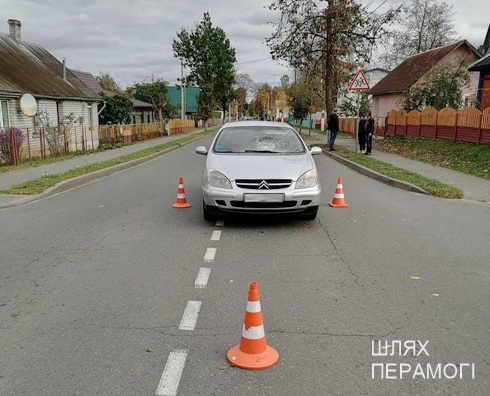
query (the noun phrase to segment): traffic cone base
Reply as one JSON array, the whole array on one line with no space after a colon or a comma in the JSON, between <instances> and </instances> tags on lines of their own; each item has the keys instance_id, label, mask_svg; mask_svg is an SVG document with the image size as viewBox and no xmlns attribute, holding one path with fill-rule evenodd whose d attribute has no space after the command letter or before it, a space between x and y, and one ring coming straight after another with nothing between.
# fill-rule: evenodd
<instances>
[{"instance_id":1,"label":"traffic cone base","mask_svg":"<svg viewBox=\"0 0 490 396\"><path fill-rule=\"evenodd\" d=\"M332 202L328 205L334 208L348 208L348 204L346 203L343 191L342 180L341 176L340 178L339 176L334 196Z\"/></svg>"},{"instance_id":2,"label":"traffic cone base","mask_svg":"<svg viewBox=\"0 0 490 396\"><path fill-rule=\"evenodd\" d=\"M192 205L188 203L185 196L185 192L183 184L183 180L181 177L179 180L179 184L177 198L176 202L171 206L174 208L188 208Z\"/></svg>"},{"instance_id":3,"label":"traffic cone base","mask_svg":"<svg viewBox=\"0 0 490 396\"><path fill-rule=\"evenodd\" d=\"M271 367L276 364L279 358L279 353L273 348L267 345L265 352L257 354L250 354L242 352L239 345L237 345L229 350L227 353L227 358L228 362L234 366L245 369L252 370L258 370L265 369Z\"/></svg>"}]
</instances>

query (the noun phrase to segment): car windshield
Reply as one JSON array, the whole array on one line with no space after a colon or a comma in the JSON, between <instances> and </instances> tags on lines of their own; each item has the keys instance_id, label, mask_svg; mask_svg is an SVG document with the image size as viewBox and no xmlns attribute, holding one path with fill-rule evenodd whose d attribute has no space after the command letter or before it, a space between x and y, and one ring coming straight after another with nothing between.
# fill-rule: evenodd
<instances>
[{"instance_id":1,"label":"car windshield","mask_svg":"<svg viewBox=\"0 0 490 396\"><path fill-rule=\"evenodd\" d=\"M285 154L296 154L305 152L305 148L300 138L295 131L290 128L284 127L245 126L244 126L238 127L227 127L222 130L216 140L213 150L218 153L262 153Z\"/></svg>"}]
</instances>

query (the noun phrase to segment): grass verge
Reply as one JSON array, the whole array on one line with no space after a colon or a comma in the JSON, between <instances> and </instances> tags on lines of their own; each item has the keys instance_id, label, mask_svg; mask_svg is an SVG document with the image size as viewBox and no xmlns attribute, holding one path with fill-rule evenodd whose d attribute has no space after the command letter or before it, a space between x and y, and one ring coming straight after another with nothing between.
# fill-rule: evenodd
<instances>
[{"instance_id":1,"label":"grass verge","mask_svg":"<svg viewBox=\"0 0 490 396\"><path fill-rule=\"evenodd\" d=\"M393 137L390 136L380 140L376 140L374 144L374 149L403 156L409 158L454 170L488 180L490 180L490 145L486 144L479 145L465 142L455 142L451 140L441 139L413 138L401 137L397 136Z\"/></svg>"},{"instance_id":2,"label":"grass verge","mask_svg":"<svg viewBox=\"0 0 490 396\"><path fill-rule=\"evenodd\" d=\"M396 167L392 165L375 159L369 156L361 155L338 145L336 147L336 154L341 156L351 161L373 170L379 173L392 178L410 183L425 190L430 194L437 197L455 199L463 198L463 191L453 186L448 185L432 179L427 178L412 172Z\"/></svg>"},{"instance_id":3,"label":"grass verge","mask_svg":"<svg viewBox=\"0 0 490 396\"><path fill-rule=\"evenodd\" d=\"M1 194L28 195L32 195L39 194L60 182L103 169L144 157L164 150L187 142L198 137L202 137L215 132L218 128L214 127L206 131L152 147L133 153L127 155L123 155L113 159L73 169L63 173L54 175L47 175L35 180L30 181L17 185L5 190L0 191Z\"/></svg>"}]
</instances>

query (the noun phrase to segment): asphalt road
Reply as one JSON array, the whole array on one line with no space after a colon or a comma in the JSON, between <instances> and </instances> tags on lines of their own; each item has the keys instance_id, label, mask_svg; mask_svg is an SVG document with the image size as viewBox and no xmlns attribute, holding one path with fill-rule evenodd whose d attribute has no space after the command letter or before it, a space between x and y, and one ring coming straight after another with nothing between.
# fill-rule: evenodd
<instances>
[{"instance_id":1,"label":"asphalt road","mask_svg":"<svg viewBox=\"0 0 490 396\"><path fill-rule=\"evenodd\" d=\"M285 219L232 219L219 226L203 220L199 187L204 157L193 153L196 146L210 143L209 137L134 168L56 196L0 212L0 395L155 395L158 390L178 385L178 395L487 395L490 388L490 247L490 215L488 207L475 203L442 200L393 188L364 177L324 156L315 156L324 189L322 206L316 221ZM281 360L272 368L260 372L231 368L225 357L227 349L239 343L249 281L258 281L268 345L277 349ZM425 341L429 356L373 356L372 343L380 340ZM475 377L467 368L454 378L428 379L412 375L416 365L458 364L475 364ZM372 379L372 370L375 363L412 365L412 372L401 379L381 379L378 370ZM194 330L179 330L188 301L201 302ZM338 176L342 176L348 209L329 208ZM183 178L190 209L173 209L179 176ZM163 371L175 352L185 357L180 371ZM206 288L194 288L200 267L211 269ZM215 247L215 256L205 262L206 252ZM214 229L222 232L218 240L211 240Z\"/></svg>"}]
</instances>

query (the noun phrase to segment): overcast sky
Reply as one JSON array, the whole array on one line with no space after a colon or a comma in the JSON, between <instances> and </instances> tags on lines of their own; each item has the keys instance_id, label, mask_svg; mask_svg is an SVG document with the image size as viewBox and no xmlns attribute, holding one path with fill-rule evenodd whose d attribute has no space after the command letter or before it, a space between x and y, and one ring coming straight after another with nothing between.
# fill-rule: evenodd
<instances>
[{"instance_id":1,"label":"overcast sky","mask_svg":"<svg viewBox=\"0 0 490 396\"><path fill-rule=\"evenodd\" d=\"M269 49L263 41L272 33L272 26L266 22L277 20L278 15L266 8L273 0L0 0L1 19L0 32L8 33L7 19L19 19L22 24L22 39L40 44L59 59L66 58L68 67L89 72L96 76L105 71L110 73L118 84L123 87L139 82L161 78L173 84L180 75L180 65L178 59L174 58L171 43L182 27L189 31L195 28L195 23L202 21L204 12L209 12L214 26L222 27L237 52L237 73L247 73L256 82L266 82L279 86L281 74L292 74L287 68L270 59ZM454 7L456 29L460 36L478 47L483 42L490 20L481 0L445 0ZM398 0L388 0L381 9L401 2ZM384 0L371 0L374 8Z\"/></svg>"}]
</instances>

